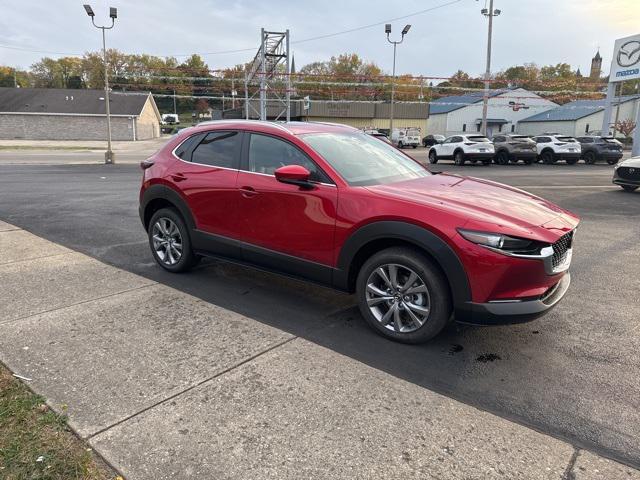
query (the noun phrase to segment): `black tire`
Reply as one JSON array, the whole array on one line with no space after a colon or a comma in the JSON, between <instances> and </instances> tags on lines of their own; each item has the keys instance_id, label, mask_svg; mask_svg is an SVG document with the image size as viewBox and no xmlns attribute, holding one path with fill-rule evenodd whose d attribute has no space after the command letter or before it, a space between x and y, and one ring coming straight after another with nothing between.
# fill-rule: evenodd
<instances>
[{"instance_id":1,"label":"black tire","mask_svg":"<svg viewBox=\"0 0 640 480\"><path fill-rule=\"evenodd\" d=\"M177 211L172 208L163 208L154 213L149 223L148 230L148 238L151 251L155 261L163 268L168 271L176 273L187 271L197 264L200 258L194 254L191 247L191 243L188 229L182 217ZM164 260L156 247L154 235L162 232L161 224L168 225L166 221L171 222L177 229L178 235L173 236L174 240L179 238L181 247L181 254L178 260L174 264L169 260ZM175 242L171 247L167 246L164 247L165 252L172 247L175 252ZM168 238L169 234L165 236L160 238ZM170 255L164 258L170 258Z\"/></svg>"},{"instance_id":2,"label":"black tire","mask_svg":"<svg viewBox=\"0 0 640 480\"><path fill-rule=\"evenodd\" d=\"M617 159L607 159L607 163L610 165L615 165L617 164L619 160Z\"/></svg>"},{"instance_id":3,"label":"black tire","mask_svg":"<svg viewBox=\"0 0 640 480\"><path fill-rule=\"evenodd\" d=\"M588 151L584 153L583 158L585 162L585 163L591 165L596 163L596 156L594 152L592 151Z\"/></svg>"},{"instance_id":4,"label":"black tire","mask_svg":"<svg viewBox=\"0 0 640 480\"><path fill-rule=\"evenodd\" d=\"M575 165L578 161L580 159L576 158L571 158L573 159L567 159L565 160L568 165Z\"/></svg>"},{"instance_id":5,"label":"black tire","mask_svg":"<svg viewBox=\"0 0 640 480\"><path fill-rule=\"evenodd\" d=\"M454 153L454 164L459 166L463 166L465 163L464 151L459 150Z\"/></svg>"},{"instance_id":6,"label":"black tire","mask_svg":"<svg viewBox=\"0 0 640 480\"><path fill-rule=\"evenodd\" d=\"M400 342L413 344L426 342L442 331L451 319L452 310L451 297L448 284L443 274L427 257L417 250L404 247L392 247L376 253L365 262L357 275L356 292L360 310L365 320L374 331L390 339ZM386 285L374 271L393 265L397 268L399 290L391 297L400 300L380 301L370 307L369 300L383 298L368 291L369 281L373 278ZM401 286L406 287L407 275L401 276L402 272L413 272L418 276L412 285L424 286L427 292L404 296L401 292ZM412 308L423 306L428 305L428 314L421 326L410 319L411 312L422 315ZM384 316L383 311L387 312L395 307L399 313L401 329L397 328L393 320L395 313L392 312L389 322L393 324L385 326L381 320ZM401 331L403 326L407 331ZM404 279L405 285L401 283Z\"/></svg>"},{"instance_id":7,"label":"black tire","mask_svg":"<svg viewBox=\"0 0 640 480\"><path fill-rule=\"evenodd\" d=\"M436 164L438 161L437 155L435 150L431 150L429 153L429 162L432 164Z\"/></svg>"},{"instance_id":8,"label":"black tire","mask_svg":"<svg viewBox=\"0 0 640 480\"><path fill-rule=\"evenodd\" d=\"M540 156L540 161L541 159L542 163L547 164L547 165L556 163L555 155L554 155L553 151L549 150L546 150L542 152Z\"/></svg>"},{"instance_id":9,"label":"black tire","mask_svg":"<svg viewBox=\"0 0 640 480\"><path fill-rule=\"evenodd\" d=\"M400 140L398 143L398 147L399 149L403 149L404 147L403 143Z\"/></svg>"},{"instance_id":10,"label":"black tire","mask_svg":"<svg viewBox=\"0 0 640 480\"><path fill-rule=\"evenodd\" d=\"M417 145L412 145L412 148L415 149L417 148Z\"/></svg>"},{"instance_id":11,"label":"black tire","mask_svg":"<svg viewBox=\"0 0 640 480\"><path fill-rule=\"evenodd\" d=\"M621 185L621 186L625 191L629 192L633 192L639 188L638 186L626 185Z\"/></svg>"},{"instance_id":12,"label":"black tire","mask_svg":"<svg viewBox=\"0 0 640 480\"><path fill-rule=\"evenodd\" d=\"M499 151L494 157L494 162L499 165L507 165L509 161L509 156L507 152L505 151Z\"/></svg>"}]
</instances>

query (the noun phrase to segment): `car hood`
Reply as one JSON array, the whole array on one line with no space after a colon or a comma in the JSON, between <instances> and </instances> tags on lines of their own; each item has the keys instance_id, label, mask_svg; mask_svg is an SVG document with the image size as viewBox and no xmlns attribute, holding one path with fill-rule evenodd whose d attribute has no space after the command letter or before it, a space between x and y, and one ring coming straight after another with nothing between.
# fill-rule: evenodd
<instances>
[{"instance_id":1,"label":"car hood","mask_svg":"<svg viewBox=\"0 0 640 480\"><path fill-rule=\"evenodd\" d=\"M619 166L629 167L633 167L636 168L640 167L640 156L636 157L634 157L630 158L618 163Z\"/></svg>"},{"instance_id":2,"label":"car hood","mask_svg":"<svg viewBox=\"0 0 640 480\"><path fill-rule=\"evenodd\" d=\"M446 174L438 174L423 178L383 185L366 187L372 192L406 201L448 210L467 220L466 225L471 227L475 224L495 225L503 229L512 229L514 234L532 233L532 228L553 224L556 230L560 216L567 229L573 228L577 223L577 218L557 205L522 190L499 183L477 178Z\"/></svg>"}]
</instances>

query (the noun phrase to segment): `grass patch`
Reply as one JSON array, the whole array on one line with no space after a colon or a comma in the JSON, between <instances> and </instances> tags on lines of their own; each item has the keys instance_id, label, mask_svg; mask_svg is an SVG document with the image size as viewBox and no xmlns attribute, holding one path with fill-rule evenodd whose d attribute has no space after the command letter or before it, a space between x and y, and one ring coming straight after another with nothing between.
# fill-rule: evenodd
<instances>
[{"instance_id":1,"label":"grass patch","mask_svg":"<svg viewBox=\"0 0 640 480\"><path fill-rule=\"evenodd\" d=\"M105 480L117 478L113 473L92 451L87 445L74 435L67 425L65 416L57 414L46 405L43 398L34 394L23 384L11 375L7 369L0 364L0 478L7 480L35 479L40 480L70 480L74 479L93 480Z\"/></svg>"}]
</instances>

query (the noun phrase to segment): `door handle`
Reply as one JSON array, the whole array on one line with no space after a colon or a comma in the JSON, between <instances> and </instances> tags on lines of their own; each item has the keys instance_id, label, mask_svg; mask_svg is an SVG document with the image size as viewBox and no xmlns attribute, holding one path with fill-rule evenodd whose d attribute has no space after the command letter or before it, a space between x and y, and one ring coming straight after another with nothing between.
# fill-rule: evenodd
<instances>
[{"instance_id":1,"label":"door handle","mask_svg":"<svg viewBox=\"0 0 640 480\"><path fill-rule=\"evenodd\" d=\"M182 173L174 173L176 174L171 174L171 178L175 181L178 182L182 181L187 180L187 177Z\"/></svg>"},{"instance_id":2,"label":"door handle","mask_svg":"<svg viewBox=\"0 0 640 480\"><path fill-rule=\"evenodd\" d=\"M258 192L252 187L248 186L244 186L240 188L240 190L241 194L246 198L250 198L256 196L260 192Z\"/></svg>"}]
</instances>

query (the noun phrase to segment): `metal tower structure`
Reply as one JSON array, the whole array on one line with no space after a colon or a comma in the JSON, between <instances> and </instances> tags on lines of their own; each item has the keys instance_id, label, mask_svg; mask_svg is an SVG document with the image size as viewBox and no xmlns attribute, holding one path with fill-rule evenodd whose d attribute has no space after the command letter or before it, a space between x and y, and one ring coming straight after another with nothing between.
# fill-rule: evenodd
<instances>
[{"instance_id":1,"label":"metal tower structure","mask_svg":"<svg viewBox=\"0 0 640 480\"><path fill-rule=\"evenodd\" d=\"M290 71L290 51L289 47L290 41L289 30L282 32L271 32L261 28L261 44L255 57L248 65L245 71L245 119L250 119L252 113L258 116L260 120L267 120L267 104L276 108L275 120L279 120L284 116L288 122L290 117L291 76ZM285 93L284 97L273 88L274 84L281 84L285 84ZM260 86L250 96L249 92L250 86ZM259 107L257 110L253 101L259 95ZM282 76L286 77L282 83Z\"/></svg>"}]
</instances>

